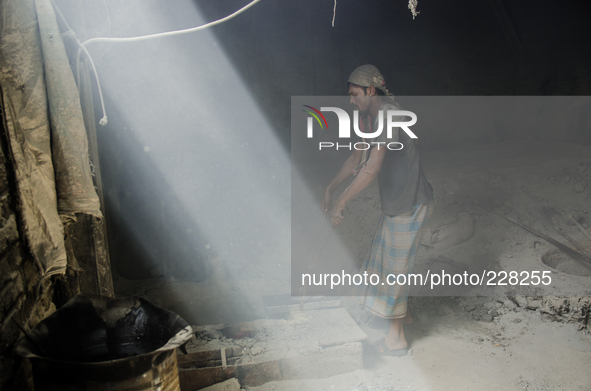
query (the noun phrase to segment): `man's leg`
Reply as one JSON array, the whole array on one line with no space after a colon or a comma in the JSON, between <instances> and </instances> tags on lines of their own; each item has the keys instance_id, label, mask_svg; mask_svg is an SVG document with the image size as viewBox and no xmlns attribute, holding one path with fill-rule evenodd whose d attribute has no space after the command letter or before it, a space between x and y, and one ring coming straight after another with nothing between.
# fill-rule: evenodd
<instances>
[{"instance_id":1,"label":"man's leg","mask_svg":"<svg viewBox=\"0 0 591 391\"><path fill-rule=\"evenodd\" d=\"M402 322L404 325L408 325L412 324L414 320L413 319L411 315L410 315L408 311L407 312L404 318L402 318Z\"/></svg>"},{"instance_id":2,"label":"man's leg","mask_svg":"<svg viewBox=\"0 0 591 391\"><path fill-rule=\"evenodd\" d=\"M385 338L385 343L387 347L391 350L405 349L405 348L409 347L404 335L403 320L405 318L397 318L390 321L389 331Z\"/></svg>"},{"instance_id":3,"label":"man's leg","mask_svg":"<svg viewBox=\"0 0 591 391\"><path fill-rule=\"evenodd\" d=\"M420 205L415 212L408 215L400 216L395 217L394 225L401 224L400 230L395 227L390 229L391 232L405 232L403 228L408 228L407 233L411 235L415 233L412 239L412 244L409 248L404 247L409 239L402 236L404 239L401 244L400 249L407 249L409 253L407 259L401 259L398 267L405 269L404 271L391 270L392 275L398 272L408 273L411 270L418 247L425 222L429 219L432 211L432 204L430 203L424 205ZM408 311L408 307L406 306L405 316L391 320L389 330L384 340L386 347L391 350L406 349L408 346L404 333L404 324L411 324L413 320ZM405 305L408 292L395 292L395 298L405 297ZM411 224L419 222L419 227L414 231L410 230ZM383 352L384 348L378 348Z\"/></svg>"}]
</instances>

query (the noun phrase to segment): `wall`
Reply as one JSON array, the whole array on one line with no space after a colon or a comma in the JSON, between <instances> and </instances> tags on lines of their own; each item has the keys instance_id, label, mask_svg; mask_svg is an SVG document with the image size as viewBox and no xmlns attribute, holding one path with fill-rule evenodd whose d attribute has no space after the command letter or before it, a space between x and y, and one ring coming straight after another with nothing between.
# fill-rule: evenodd
<instances>
[{"instance_id":1,"label":"wall","mask_svg":"<svg viewBox=\"0 0 591 391\"><path fill-rule=\"evenodd\" d=\"M221 220L232 221L259 200L243 201L233 196L227 180L209 180L212 165L221 178L231 178L242 162L231 162L238 149L233 130L238 129L244 139L269 141L249 113L234 122L228 112L248 107L262 113L284 150L274 145L255 155L266 164L247 173L243 177L264 176L282 178L290 176L284 167L277 174L270 169L290 150L290 105L292 96L346 94L347 75L360 64L373 63L383 72L390 90L398 96L588 95L591 91L591 73L586 65L590 50L584 38L590 34L585 18L587 5L580 1L562 7L552 0L537 1L534 9L522 2L494 2L503 5L521 43L522 53L515 53L488 1L419 1L420 15L413 21L405 0L338 1L335 26L331 27L334 2L310 0L294 2L271 0L261 2L231 21L207 30L171 38L136 43L89 46L101 77L110 124L98 132L108 217L111 221L109 242L114 269L125 278L144 278L168 276L197 278L203 261L226 250L215 245L210 252L202 249L209 242L201 235L193 235L199 228L252 256L243 264L255 264L263 255L258 248L272 248L278 240L270 234L242 235L254 231L251 224L244 224L239 235L217 232L207 222L197 227L188 217L187 209L199 217L217 209ZM172 6L162 1L108 1L91 19L109 29L100 33L117 37L135 36L192 27L223 17L244 5L245 1L178 1ZM512 138L591 143L591 138L585 128L566 127L548 132L496 132L491 136L490 127L460 132L443 132L436 127L421 134L422 142L435 148L454 142L480 143L499 142ZM211 201L206 207L182 201L169 184L186 171L182 190L189 188ZM205 135L214 125L224 137L232 138L224 150L213 150ZM213 207L222 196L227 198L226 208ZM248 96L242 101L234 98L246 86ZM277 196L289 209L288 197ZM234 109L220 113L212 106ZM71 1L60 0L63 10Z\"/></svg>"}]
</instances>

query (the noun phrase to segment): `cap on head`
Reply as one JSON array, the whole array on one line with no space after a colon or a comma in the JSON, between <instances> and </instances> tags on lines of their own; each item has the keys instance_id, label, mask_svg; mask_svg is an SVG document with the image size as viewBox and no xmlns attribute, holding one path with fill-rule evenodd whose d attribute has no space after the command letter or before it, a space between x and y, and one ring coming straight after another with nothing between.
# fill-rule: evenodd
<instances>
[{"instance_id":1,"label":"cap on head","mask_svg":"<svg viewBox=\"0 0 591 391\"><path fill-rule=\"evenodd\" d=\"M357 67L351 74L348 79L348 83L351 83L363 87L373 87L379 89L384 92L384 95L392 95L387 89L385 80L383 76L380 72L375 66L368 64Z\"/></svg>"}]
</instances>

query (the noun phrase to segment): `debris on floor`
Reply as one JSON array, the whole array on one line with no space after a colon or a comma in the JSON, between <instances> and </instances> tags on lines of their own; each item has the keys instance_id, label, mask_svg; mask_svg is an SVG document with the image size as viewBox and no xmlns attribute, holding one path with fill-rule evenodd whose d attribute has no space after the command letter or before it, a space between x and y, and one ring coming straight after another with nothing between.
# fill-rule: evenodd
<instances>
[{"instance_id":1,"label":"debris on floor","mask_svg":"<svg viewBox=\"0 0 591 391\"><path fill-rule=\"evenodd\" d=\"M291 313L289 319L265 319L233 325L194 326L196 338L187 345L188 355L179 356L179 374L182 386L188 389L198 389L235 376L243 385L257 386L270 381L294 379L302 377L313 378L322 378L363 369L363 353L362 342L368 338L343 307L335 309L302 311Z\"/></svg>"}]
</instances>

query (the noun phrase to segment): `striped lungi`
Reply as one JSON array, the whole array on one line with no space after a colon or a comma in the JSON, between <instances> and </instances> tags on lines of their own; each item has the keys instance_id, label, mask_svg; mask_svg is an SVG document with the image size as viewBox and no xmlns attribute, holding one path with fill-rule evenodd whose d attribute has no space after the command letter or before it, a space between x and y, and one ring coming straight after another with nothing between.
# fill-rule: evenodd
<instances>
[{"instance_id":1,"label":"striped lungi","mask_svg":"<svg viewBox=\"0 0 591 391\"><path fill-rule=\"evenodd\" d=\"M401 318L406 316L409 285L389 285L386 281L387 276L412 273L415 257L420 243L422 230L432 213L433 209L433 202L413 206L409 212L392 217L382 214L379 219L377 230L365 260L361 268L361 273L365 272L369 275L378 274L380 283L375 285L369 284L359 286L361 292L357 291L355 295L358 301L365 305L366 309L379 317L389 319Z\"/></svg>"}]
</instances>

